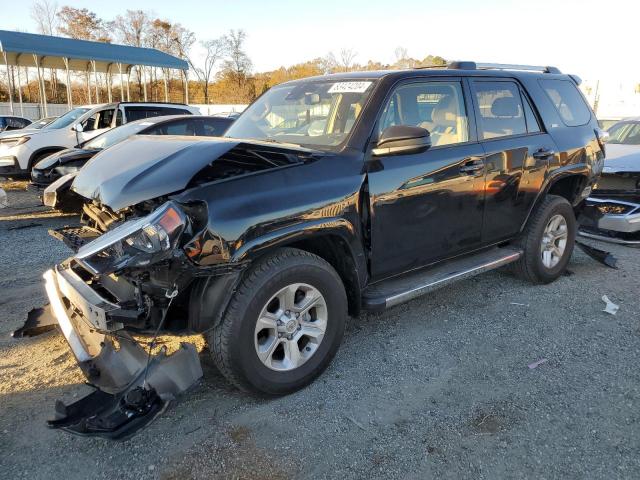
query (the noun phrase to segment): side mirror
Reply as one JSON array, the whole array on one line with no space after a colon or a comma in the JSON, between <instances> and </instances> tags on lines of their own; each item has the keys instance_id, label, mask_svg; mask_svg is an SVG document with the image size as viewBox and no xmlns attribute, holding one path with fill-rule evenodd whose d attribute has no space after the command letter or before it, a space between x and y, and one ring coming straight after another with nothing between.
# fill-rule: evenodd
<instances>
[{"instance_id":1,"label":"side mirror","mask_svg":"<svg viewBox=\"0 0 640 480\"><path fill-rule=\"evenodd\" d=\"M376 146L372 151L373 156L381 156L417 153L425 151L432 146L429 131L424 128L406 125L399 125L386 128L381 134Z\"/></svg>"},{"instance_id":2,"label":"side mirror","mask_svg":"<svg viewBox=\"0 0 640 480\"><path fill-rule=\"evenodd\" d=\"M79 123L73 126L73 130L77 132L78 133L80 133L84 131L83 125Z\"/></svg>"}]
</instances>

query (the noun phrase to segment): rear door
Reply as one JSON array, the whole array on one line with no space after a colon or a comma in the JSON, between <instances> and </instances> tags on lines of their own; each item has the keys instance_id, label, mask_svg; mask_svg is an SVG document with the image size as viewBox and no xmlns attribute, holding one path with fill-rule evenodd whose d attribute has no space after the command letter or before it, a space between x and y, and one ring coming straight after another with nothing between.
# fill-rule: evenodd
<instances>
[{"instance_id":1,"label":"rear door","mask_svg":"<svg viewBox=\"0 0 640 480\"><path fill-rule=\"evenodd\" d=\"M551 137L542 130L540 121L526 93L515 79L475 79L471 81L479 136L485 152L486 180L484 219L482 231L482 244L490 244L512 237L518 233L544 181L550 158L555 154L555 145Z\"/></svg>"},{"instance_id":2,"label":"rear door","mask_svg":"<svg viewBox=\"0 0 640 480\"><path fill-rule=\"evenodd\" d=\"M377 124L375 138L391 125L410 125L424 127L431 132L432 147L425 152L369 159L369 190L372 213L371 221L372 277L378 279L423 266L477 248L481 241L482 214L484 191L484 178L483 149L476 139L471 106L468 88L460 78L439 80L412 80L400 84L393 89Z\"/></svg>"}]
</instances>

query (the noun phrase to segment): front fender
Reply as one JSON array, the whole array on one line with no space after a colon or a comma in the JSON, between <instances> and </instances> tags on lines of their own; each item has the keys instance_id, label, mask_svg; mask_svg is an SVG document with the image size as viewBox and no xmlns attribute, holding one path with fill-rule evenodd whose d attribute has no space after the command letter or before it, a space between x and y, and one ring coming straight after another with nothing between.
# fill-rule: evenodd
<instances>
[{"instance_id":1,"label":"front fender","mask_svg":"<svg viewBox=\"0 0 640 480\"><path fill-rule=\"evenodd\" d=\"M345 218L337 217L329 217L295 224L272 231L248 241L235 250L230 260L234 263L253 259L272 249L286 246L301 240L305 240L320 236L339 236L348 245L355 262L358 266L358 257L364 261L364 254L361 243L359 242L357 230L353 224Z\"/></svg>"}]
</instances>

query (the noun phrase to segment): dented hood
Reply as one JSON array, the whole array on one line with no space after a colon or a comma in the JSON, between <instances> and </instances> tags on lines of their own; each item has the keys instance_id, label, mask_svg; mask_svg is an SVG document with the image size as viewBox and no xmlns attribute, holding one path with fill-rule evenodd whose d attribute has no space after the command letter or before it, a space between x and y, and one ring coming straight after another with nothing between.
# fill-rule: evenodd
<instances>
[{"instance_id":1,"label":"dented hood","mask_svg":"<svg viewBox=\"0 0 640 480\"><path fill-rule=\"evenodd\" d=\"M180 191L186 188L193 177L212 162L239 145L275 148L285 153L311 152L301 147L266 144L262 142L212 137L192 137L148 136L140 135L132 137L101 152L92 158L79 172L71 188L75 192L86 198L95 200L116 211L144 201Z\"/></svg>"}]
</instances>

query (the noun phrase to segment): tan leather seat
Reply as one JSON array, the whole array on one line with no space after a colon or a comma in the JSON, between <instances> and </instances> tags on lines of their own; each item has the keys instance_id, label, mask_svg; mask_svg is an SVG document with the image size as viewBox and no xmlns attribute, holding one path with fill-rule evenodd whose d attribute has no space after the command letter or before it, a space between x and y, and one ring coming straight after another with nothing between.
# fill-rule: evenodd
<instances>
[{"instance_id":1,"label":"tan leather seat","mask_svg":"<svg viewBox=\"0 0 640 480\"><path fill-rule=\"evenodd\" d=\"M463 142L466 141L466 126L463 118L458 111L458 103L453 95L447 95L438 101L432 112L432 122L422 122L419 126L430 131L432 146L444 145Z\"/></svg>"}]
</instances>

